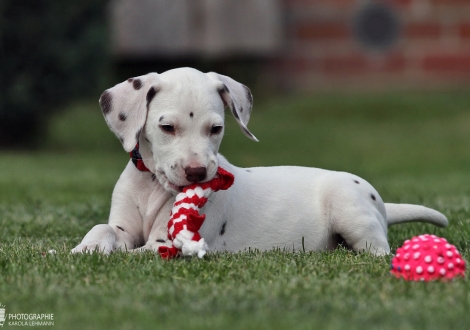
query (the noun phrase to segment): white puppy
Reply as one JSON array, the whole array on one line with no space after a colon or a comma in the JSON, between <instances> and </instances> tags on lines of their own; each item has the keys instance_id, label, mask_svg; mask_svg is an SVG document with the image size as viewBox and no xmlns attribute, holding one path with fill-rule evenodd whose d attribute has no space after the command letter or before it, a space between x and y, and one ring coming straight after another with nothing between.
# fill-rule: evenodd
<instances>
[{"instance_id":1,"label":"white puppy","mask_svg":"<svg viewBox=\"0 0 470 330\"><path fill-rule=\"evenodd\" d=\"M153 73L127 80L104 92L99 100L106 122L122 143L125 150L131 152L138 142L143 162L150 172L141 171L130 161L118 181L113 192L109 223L94 226L73 252L93 251L97 249L107 254L117 249L144 249L157 250L160 245L171 245L167 238L167 225L175 194L183 187L194 182L204 182L213 178L219 165L235 175L235 183L230 189L214 193L202 211L207 217L199 232L212 251L240 251L248 248L266 250L276 247L299 250L331 250L341 242L356 251L367 251L378 255L390 253L390 248L387 239L387 225L410 221L422 221L445 227L448 222L445 216L434 210L416 205L384 203L375 189L366 181L352 174L305 167L274 167L240 168L229 163L218 151L224 132L224 107L228 106L244 133L251 139L257 140L247 127L252 107L252 95L248 88L228 77L214 73L203 73L191 68L179 68L159 74Z\"/></svg>"}]
</instances>

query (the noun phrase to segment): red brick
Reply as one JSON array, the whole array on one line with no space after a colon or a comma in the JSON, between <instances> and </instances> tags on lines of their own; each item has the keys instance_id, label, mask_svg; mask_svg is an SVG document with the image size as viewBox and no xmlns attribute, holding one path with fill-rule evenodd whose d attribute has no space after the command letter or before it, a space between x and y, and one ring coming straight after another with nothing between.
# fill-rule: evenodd
<instances>
[{"instance_id":1,"label":"red brick","mask_svg":"<svg viewBox=\"0 0 470 330\"><path fill-rule=\"evenodd\" d=\"M430 0L431 4L436 5L448 5L446 6L453 5L468 5L470 1L466 0Z\"/></svg>"},{"instance_id":2,"label":"red brick","mask_svg":"<svg viewBox=\"0 0 470 330\"><path fill-rule=\"evenodd\" d=\"M323 69L325 73L334 74L344 74L359 73L365 71L367 67L367 61L365 57L360 55L352 55L345 57L328 57L323 60Z\"/></svg>"},{"instance_id":3,"label":"red brick","mask_svg":"<svg viewBox=\"0 0 470 330\"><path fill-rule=\"evenodd\" d=\"M428 23L411 23L405 26L404 31L404 35L409 38L435 38L440 36L442 28L440 23L433 22Z\"/></svg>"},{"instance_id":4,"label":"red brick","mask_svg":"<svg viewBox=\"0 0 470 330\"><path fill-rule=\"evenodd\" d=\"M308 58L304 57L294 56L295 57L280 58L271 62L273 66L277 70L296 75L311 71L318 69L318 65L319 65L318 61L312 58Z\"/></svg>"},{"instance_id":5,"label":"red brick","mask_svg":"<svg viewBox=\"0 0 470 330\"><path fill-rule=\"evenodd\" d=\"M396 72L404 71L406 67L406 59L404 55L402 54L392 54L390 55L384 59L383 66L382 70L389 73Z\"/></svg>"},{"instance_id":6,"label":"red brick","mask_svg":"<svg viewBox=\"0 0 470 330\"><path fill-rule=\"evenodd\" d=\"M296 29L296 37L301 39L312 40L344 39L348 38L351 34L349 27L344 23L324 22L326 23L307 23L299 24Z\"/></svg>"},{"instance_id":7,"label":"red brick","mask_svg":"<svg viewBox=\"0 0 470 330\"><path fill-rule=\"evenodd\" d=\"M398 6L409 6L412 2L414 0L391 0L390 3L391 3Z\"/></svg>"},{"instance_id":8,"label":"red brick","mask_svg":"<svg viewBox=\"0 0 470 330\"><path fill-rule=\"evenodd\" d=\"M470 38L470 23L461 23L459 26L459 36L462 38Z\"/></svg>"},{"instance_id":9,"label":"red brick","mask_svg":"<svg viewBox=\"0 0 470 330\"><path fill-rule=\"evenodd\" d=\"M429 55L424 58L423 62L423 66L426 71L451 72L455 73L466 72L470 72L470 53L466 54L462 54L450 55L445 54L441 55Z\"/></svg>"},{"instance_id":10,"label":"red brick","mask_svg":"<svg viewBox=\"0 0 470 330\"><path fill-rule=\"evenodd\" d=\"M290 70L291 70L296 74L300 74L305 72L306 71L310 71L314 69L318 64L314 59L311 59L302 57L302 58L292 58L289 64Z\"/></svg>"},{"instance_id":11,"label":"red brick","mask_svg":"<svg viewBox=\"0 0 470 330\"><path fill-rule=\"evenodd\" d=\"M292 6L300 7L301 6L307 7L308 6L317 6L319 5L323 7L350 7L354 5L357 5L357 0L327 0L329 1L321 0L283 0L284 4L289 7Z\"/></svg>"}]
</instances>

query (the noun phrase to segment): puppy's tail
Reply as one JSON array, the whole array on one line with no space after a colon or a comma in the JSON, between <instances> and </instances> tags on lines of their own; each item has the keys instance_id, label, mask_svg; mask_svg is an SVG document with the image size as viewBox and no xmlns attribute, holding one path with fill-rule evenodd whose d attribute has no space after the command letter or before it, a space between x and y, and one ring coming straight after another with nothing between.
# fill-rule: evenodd
<instances>
[{"instance_id":1,"label":"puppy's tail","mask_svg":"<svg viewBox=\"0 0 470 330\"><path fill-rule=\"evenodd\" d=\"M423 206L418 205L404 204L399 204L385 203L386 212L387 216L387 222L389 226L392 225L407 222L425 222L433 224L439 227L444 227L448 225L448 219L444 215L437 211Z\"/></svg>"}]
</instances>

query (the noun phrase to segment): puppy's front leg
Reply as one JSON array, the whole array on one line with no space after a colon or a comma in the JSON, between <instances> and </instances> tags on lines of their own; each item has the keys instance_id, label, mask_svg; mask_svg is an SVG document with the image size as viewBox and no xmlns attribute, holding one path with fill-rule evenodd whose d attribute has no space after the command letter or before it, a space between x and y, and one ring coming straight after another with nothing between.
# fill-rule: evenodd
<instances>
[{"instance_id":1,"label":"puppy's front leg","mask_svg":"<svg viewBox=\"0 0 470 330\"><path fill-rule=\"evenodd\" d=\"M162 206L161 203L156 203L154 210L150 214L154 219L145 245L134 251L145 251L145 250L157 252L160 246L172 247L172 241L168 239L168 222L170 218L171 210L173 206L174 198L169 198L164 202Z\"/></svg>"},{"instance_id":2,"label":"puppy's front leg","mask_svg":"<svg viewBox=\"0 0 470 330\"><path fill-rule=\"evenodd\" d=\"M143 199L138 195L149 193L139 184L139 172L135 170L133 166L128 166L121 176L116 185L113 192L110 214L108 224L102 224L94 226L83 239L81 243L70 252L74 253L87 252L92 252L96 250L103 253L108 254L117 249L126 250L131 250L144 244L142 229L142 216L139 210L139 200Z\"/></svg>"},{"instance_id":3,"label":"puppy's front leg","mask_svg":"<svg viewBox=\"0 0 470 330\"><path fill-rule=\"evenodd\" d=\"M107 224L100 224L93 227L85 236L79 245L72 249L70 253L81 253L86 252L90 253L95 252L101 252L105 254L109 254L115 249L116 237L115 232L111 226Z\"/></svg>"}]
</instances>

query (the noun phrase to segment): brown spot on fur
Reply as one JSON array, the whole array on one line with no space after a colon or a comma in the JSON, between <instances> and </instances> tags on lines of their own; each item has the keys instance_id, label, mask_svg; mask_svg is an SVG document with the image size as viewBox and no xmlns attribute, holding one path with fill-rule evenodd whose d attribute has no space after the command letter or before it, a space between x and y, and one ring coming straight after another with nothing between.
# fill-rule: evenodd
<instances>
[{"instance_id":1,"label":"brown spot on fur","mask_svg":"<svg viewBox=\"0 0 470 330\"><path fill-rule=\"evenodd\" d=\"M248 100L248 101L251 105L253 104L253 100L251 91L250 90L247 86L243 85L243 87L245 90L246 96Z\"/></svg>"},{"instance_id":2,"label":"brown spot on fur","mask_svg":"<svg viewBox=\"0 0 470 330\"><path fill-rule=\"evenodd\" d=\"M147 108L148 108L150 103L153 99L155 96L157 92L157 89L155 87L151 87L147 93L146 98L147 104Z\"/></svg>"},{"instance_id":3,"label":"brown spot on fur","mask_svg":"<svg viewBox=\"0 0 470 330\"><path fill-rule=\"evenodd\" d=\"M133 82L133 87L135 90L139 90L142 86L142 81L139 79L134 79Z\"/></svg>"},{"instance_id":4,"label":"brown spot on fur","mask_svg":"<svg viewBox=\"0 0 470 330\"><path fill-rule=\"evenodd\" d=\"M104 91L100 98L99 103L101 108L104 115L108 115L112 110L112 98L111 93L107 90L105 91Z\"/></svg>"}]
</instances>

